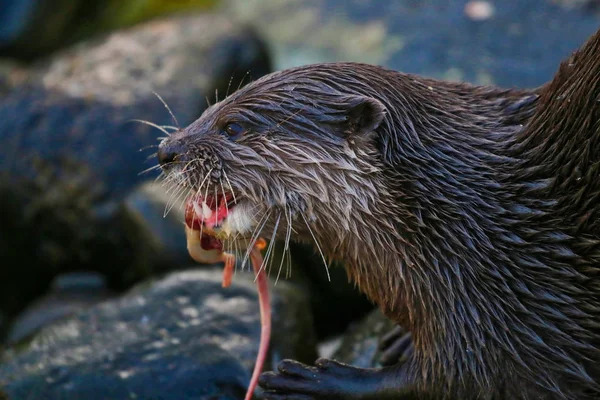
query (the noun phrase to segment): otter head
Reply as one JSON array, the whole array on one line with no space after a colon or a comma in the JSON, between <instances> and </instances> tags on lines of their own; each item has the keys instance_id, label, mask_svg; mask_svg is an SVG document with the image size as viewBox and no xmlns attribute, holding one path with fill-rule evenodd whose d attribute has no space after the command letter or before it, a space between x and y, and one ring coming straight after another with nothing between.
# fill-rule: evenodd
<instances>
[{"instance_id":1,"label":"otter head","mask_svg":"<svg viewBox=\"0 0 600 400\"><path fill-rule=\"evenodd\" d=\"M289 239L292 232L301 239L318 240L332 252L343 238L360 230L359 223L366 218L357 218L356 213L376 214L375 206L381 193L381 171L375 137L375 132L385 118L386 110L382 102L366 95L344 91L328 68L312 66L274 73L250 84L218 103L208 108L200 118L185 129L173 133L160 144L158 156L167 178L190 190L186 208L187 226L204 229L202 244L205 249L222 248L221 240L230 237L250 237L258 234Z\"/></svg>"}]
</instances>

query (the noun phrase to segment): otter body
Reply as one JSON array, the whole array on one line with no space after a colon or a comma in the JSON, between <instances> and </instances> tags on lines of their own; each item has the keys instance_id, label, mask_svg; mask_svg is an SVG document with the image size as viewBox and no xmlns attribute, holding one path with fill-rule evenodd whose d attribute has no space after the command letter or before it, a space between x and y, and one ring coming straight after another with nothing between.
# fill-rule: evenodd
<instances>
[{"instance_id":1,"label":"otter body","mask_svg":"<svg viewBox=\"0 0 600 400\"><path fill-rule=\"evenodd\" d=\"M596 35L561 67L552 82L534 91L520 91L442 82L362 64L346 63L312 65L274 73L252 83L207 110L199 120L163 141L158 152L167 176L200 195L219 191L235 193L236 199L222 225L229 232L252 235L258 229L263 236L312 242L329 258L342 260L351 279L392 319L411 332L414 347L406 363L377 369L359 369L328 360L318 360L314 367L283 360L276 372L263 374L260 382L266 399L594 399L600 396L600 36Z\"/></svg>"}]
</instances>

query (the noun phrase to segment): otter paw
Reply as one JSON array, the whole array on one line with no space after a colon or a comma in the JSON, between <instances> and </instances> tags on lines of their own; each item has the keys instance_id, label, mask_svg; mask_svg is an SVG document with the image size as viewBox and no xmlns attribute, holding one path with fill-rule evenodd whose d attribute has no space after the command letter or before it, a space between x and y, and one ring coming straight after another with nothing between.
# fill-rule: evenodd
<instances>
[{"instance_id":1,"label":"otter paw","mask_svg":"<svg viewBox=\"0 0 600 400\"><path fill-rule=\"evenodd\" d=\"M292 399L304 400L315 399L342 399L351 398L363 388L359 387L365 376L366 370L350 366L326 359L318 359L314 366L308 366L292 360L284 360L277 366L277 372L267 372L262 374L259 380L259 386L265 390L260 398L267 400Z\"/></svg>"},{"instance_id":2,"label":"otter paw","mask_svg":"<svg viewBox=\"0 0 600 400\"><path fill-rule=\"evenodd\" d=\"M403 362L412 355L413 349L413 344L410 332L406 332L402 327L398 326L382 337L382 341L380 342L379 349L382 353L380 357L380 363L384 366L391 366Z\"/></svg>"}]
</instances>

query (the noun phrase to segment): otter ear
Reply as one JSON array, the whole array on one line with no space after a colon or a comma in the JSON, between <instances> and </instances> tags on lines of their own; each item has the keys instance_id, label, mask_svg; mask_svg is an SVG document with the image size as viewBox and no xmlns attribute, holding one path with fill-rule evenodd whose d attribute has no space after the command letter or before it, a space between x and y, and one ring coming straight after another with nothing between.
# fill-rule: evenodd
<instances>
[{"instance_id":1,"label":"otter ear","mask_svg":"<svg viewBox=\"0 0 600 400\"><path fill-rule=\"evenodd\" d=\"M375 131L382 122L385 116L386 109L382 102L374 98L363 96L354 96L346 96L342 101L346 118L346 131L350 134L362 134Z\"/></svg>"}]
</instances>

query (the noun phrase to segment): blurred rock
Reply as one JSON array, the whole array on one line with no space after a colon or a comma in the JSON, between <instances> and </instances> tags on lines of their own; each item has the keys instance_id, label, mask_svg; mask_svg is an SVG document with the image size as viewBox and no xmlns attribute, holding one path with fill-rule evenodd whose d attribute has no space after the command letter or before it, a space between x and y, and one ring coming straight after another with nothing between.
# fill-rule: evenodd
<instances>
[{"instance_id":1,"label":"blurred rock","mask_svg":"<svg viewBox=\"0 0 600 400\"><path fill-rule=\"evenodd\" d=\"M597 11L600 4L600 0L551 0L551 2L562 6L569 9L573 9L578 8L584 10L593 11Z\"/></svg>"},{"instance_id":2,"label":"blurred rock","mask_svg":"<svg viewBox=\"0 0 600 400\"><path fill-rule=\"evenodd\" d=\"M6 342L8 346L17 344L33 336L38 330L59 320L65 318L111 297L116 296L106 286L105 278L97 273L91 272L67 273L57 276L53 281L48 292L27 307L12 324Z\"/></svg>"},{"instance_id":3,"label":"blurred rock","mask_svg":"<svg viewBox=\"0 0 600 400\"><path fill-rule=\"evenodd\" d=\"M175 273L153 283L138 286L121 299L107 302L80 313L74 318L46 328L22 350L9 352L0 371L0 384L11 399L36 398L51 400L76 399L96 400L147 399L176 400L241 399L245 393L258 348L260 332L259 311L256 289L251 274L237 274L231 287L221 288L221 269L212 271L196 271ZM283 358L289 357L312 363L316 356L314 334L305 296L291 286L279 283L273 292L273 336L267 369Z\"/></svg>"},{"instance_id":4,"label":"blurred rock","mask_svg":"<svg viewBox=\"0 0 600 400\"><path fill-rule=\"evenodd\" d=\"M16 53L31 55L51 47L55 47L57 42L65 33L82 2L70 0L42 1L33 0L0 0L0 56L5 57Z\"/></svg>"},{"instance_id":5,"label":"blurred rock","mask_svg":"<svg viewBox=\"0 0 600 400\"><path fill-rule=\"evenodd\" d=\"M253 23L269 42L274 50L276 69L317 62L336 61L357 61L382 65L396 70L450 80L460 80L483 84L494 83L501 86L534 87L542 84L553 76L560 62L583 43L600 26L600 14L589 12L599 4L597 0L572 0L438 1L410 0L394 1L291 0L284 2L276 0L223 0L222 5L228 14ZM466 3L475 4L474 13L465 12ZM487 17L473 19L472 15Z\"/></svg>"},{"instance_id":6,"label":"blurred rock","mask_svg":"<svg viewBox=\"0 0 600 400\"><path fill-rule=\"evenodd\" d=\"M15 86L23 82L27 77L27 73L26 69L17 63L9 60L0 59L0 101L4 95L5 95Z\"/></svg>"},{"instance_id":7,"label":"blurred rock","mask_svg":"<svg viewBox=\"0 0 600 400\"><path fill-rule=\"evenodd\" d=\"M32 60L48 54L55 50L96 34L131 25L156 16L177 12L201 9L205 9L215 4L216 0L190 0L177 2L166 0L112 0L88 2L77 0L0 0L0 57L11 57L26 60Z\"/></svg>"},{"instance_id":8,"label":"blurred rock","mask_svg":"<svg viewBox=\"0 0 600 400\"><path fill-rule=\"evenodd\" d=\"M331 358L357 367L366 368L379 367L379 359L382 354L378 347L382 337L397 326L382 314L380 310L376 309L369 314L361 321L353 325L342 337L341 342Z\"/></svg>"},{"instance_id":9,"label":"blurred rock","mask_svg":"<svg viewBox=\"0 0 600 400\"><path fill-rule=\"evenodd\" d=\"M225 16L203 15L158 20L74 47L59 54L50 61L31 70L17 84L13 75L4 95L0 96L0 140L3 144L3 156L0 160L0 257L4 261L0 273L0 311L12 317L33 297L42 293L55 275L67 271L79 270L98 271L107 277L109 286L115 289L124 288L153 273L155 266L151 243L146 243L147 233L123 203L133 187L158 175L156 170L140 175L140 171L157 164L153 154L158 138L166 134L159 130L131 120L140 118L163 126L175 124L165 107L152 91L159 93L169 105L182 127L196 119L207 106L207 98L213 98L216 88L221 94L227 91L230 81L234 89L243 78L247 82L270 71L269 56L261 40L243 25Z\"/></svg>"},{"instance_id":10,"label":"blurred rock","mask_svg":"<svg viewBox=\"0 0 600 400\"><path fill-rule=\"evenodd\" d=\"M184 227L183 202L176 202L173 206L171 200L172 195L162 184L154 183L144 183L135 188L124 201L122 207L124 215L136 225L135 229L146 236L142 241L148 245L145 253L154 259L155 271L172 269L175 265L180 266L196 264L189 255Z\"/></svg>"}]
</instances>

